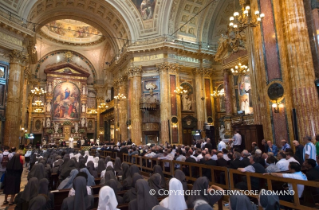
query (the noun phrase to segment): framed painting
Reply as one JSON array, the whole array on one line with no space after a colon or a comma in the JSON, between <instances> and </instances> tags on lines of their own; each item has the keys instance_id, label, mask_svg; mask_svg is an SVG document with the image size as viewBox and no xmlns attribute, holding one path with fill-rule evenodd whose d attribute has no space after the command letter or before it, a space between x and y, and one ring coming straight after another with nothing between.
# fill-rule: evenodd
<instances>
[{"instance_id":1,"label":"framed painting","mask_svg":"<svg viewBox=\"0 0 319 210\"><path fill-rule=\"evenodd\" d=\"M52 110L53 120L79 120L81 111L80 108L80 93L79 89L75 84L68 82L64 82L59 84L54 88L53 95L53 108Z\"/></svg>"},{"instance_id":2,"label":"framed painting","mask_svg":"<svg viewBox=\"0 0 319 210\"><path fill-rule=\"evenodd\" d=\"M156 0L132 0L135 5L137 8L143 20L148 20L153 19L155 4L156 4Z\"/></svg>"}]
</instances>

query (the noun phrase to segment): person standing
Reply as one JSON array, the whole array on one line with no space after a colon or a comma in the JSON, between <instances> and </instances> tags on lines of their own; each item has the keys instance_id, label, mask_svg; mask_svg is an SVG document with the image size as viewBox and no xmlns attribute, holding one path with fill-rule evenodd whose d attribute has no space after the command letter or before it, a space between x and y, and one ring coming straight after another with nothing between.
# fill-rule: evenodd
<instances>
[{"instance_id":1,"label":"person standing","mask_svg":"<svg viewBox=\"0 0 319 210\"><path fill-rule=\"evenodd\" d=\"M303 145L299 144L299 143L296 139L295 141L294 139L293 144L295 147L295 156L294 156L297 161L302 165L303 163L303 147L304 149Z\"/></svg>"},{"instance_id":2,"label":"person standing","mask_svg":"<svg viewBox=\"0 0 319 210\"><path fill-rule=\"evenodd\" d=\"M315 143L316 149L316 155L319 155L319 135L316 135L316 145Z\"/></svg>"},{"instance_id":3,"label":"person standing","mask_svg":"<svg viewBox=\"0 0 319 210\"><path fill-rule=\"evenodd\" d=\"M287 150L285 149L291 148L289 144L288 144L286 140L281 140L282 147L281 150L285 152Z\"/></svg>"},{"instance_id":4,"label":"person standing","mask_svg":"<svg viewBox=\"0 0 319 210\"><path fill-rule=\"evenodd\" d=\"M311 138L312 137L306 136L308 137L304 137L304 140L303 138L305 144L303 152L303 160L305 161L307 159L312 159L316 161L316 148L314 144L312 143Z\"/></svg>"},{"instance_id":5,"label":"person standing","mask_svg":"<svg viewBox=\"0 0 319 210\"><path fill-rule=\"evenodd\" d=\"M278 150L277 146L272 143L272 141L267 141L268 148L268 152L271 152L275 155L273 156L277 156Z\"/></svg>"},{"instance_id":6,"label":"person standing","mask_svg":"<svg viewBox=\"0 0 319 210\"><path fill-rule=\"evenodd\" d=\"M5 172L6 170L6 167L9 161L12 157L12 155L13 154L9 153L9 148L8 146L4 146L4 150L2 154L0 154L0 179Z\"/></svg>"},{"instance_id":7,"label":"person standing","mask_svg":"<svg viewBox=\"0 0 319 210\"><path fill-rule=\"evenodd\" d=\"M241 152L242 137L236 129L235 132L235 133L233 137L233 149L239 152Z\"/></svg>"},{"instance_id":8,"label":"person standing","mask_svg":"<svg viewBox=\"0 0 319 210\"><path fill-rule=\"evenodd\" d=\"M19 154L15 154L8 163L6 169L6 173L4 179L4 189L5 199L3 204L9 204L9 205L13 204L14 199L15 195L16 194L20 192L21 176L23 169L23 164L21 164L20 156ZM10 202L7 201L8 194L9 195L11 195Z\"/></svg>"}]
</instances>

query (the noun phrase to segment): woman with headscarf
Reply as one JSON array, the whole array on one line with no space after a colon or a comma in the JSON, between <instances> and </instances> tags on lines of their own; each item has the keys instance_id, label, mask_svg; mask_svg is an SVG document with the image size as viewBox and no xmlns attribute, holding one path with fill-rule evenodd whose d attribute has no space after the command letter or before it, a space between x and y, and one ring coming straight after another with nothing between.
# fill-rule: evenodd
<instances>
[{"instance_id":1,"label":"woman with headscarf","mask_svg":"<svg viewBox=\"0 0 319 210\"><path fill-rule=\"evenodd\" d=\"M116 208L118 204L117 199L114 198L116 198L116 194L112 188L108 186L105 186L101 188L99 194L99 202L97 210L117 210L117 208Z\"/></svg>"},{"instance_id":2,"label":"woman with headscarf","mask_svg":"<svg viewBox=\"0 0 319 210\"><path fill-rule=\"evenodd\" d=\"M98 167L99 157L94 157L94 162L93 160L94 166L94 168L97 168Z\"/></svg>"},{"instance_id":3,"label":"woman with headscarf","mask_svg":"<svg viewBox=\"0 0 319 210\"><path fill-rule=\"evenodd\" d=\"M123 202L123 197L119 196L118 193L120 190L118 188L118 184L117 180L111 179L105 182L107 183L104 185L111 187L113 189L116 196L116 197L118 204L122 204Z\"/></svg>"},{"instance_id":4,"label":"woman with headscarf","mask_svg":"<svg viewBox=\"0 0 319 210\"><path fill-rule=\"evenodd\" d=\"M105 163L104 159L99 159L98 163L97 172L99 175L100 175L102 171L106 169L105 164Z\"/></svg>"},{"instance_id":5,"label":"woman with headscarf","mask_svg":"<svg viewBox=\"0 0 319 210\"><path fill-rule=\"evenodd\" d=\"M110 161L112 161L110 156L107 156L105 162L108 163Z\"/></svg>"},{"instance_id":6,"label":"woman with headscarf","mask_svg":"<svg viewBox=\"0 0 319 210\"><path fill-rule=\"evenodd\" d=\"M123 202L125 203L129 203L131 200L136 199L137 195L136 189L135 186L137 180L142 179L144 178L140 175L141 174L136 173L133 175L133 179L131 187L129 190L127 190L123 196Z\"/></svg>"},{"instance_id":7,"label":"woman with headscarf","mask_svg":"<svg viewBox=\"0 0 319 210\"><path fill-rule=\"evenodd\" d=\"M84 177L86 181L86 184L88 179L88 178L86 173L84 172L80 172L76 175L75 179L77 177ZM69 192L68 197L75 196L75 191L73 187L73 184L72 187ZM86 187L87 189L87 193L88 195L92 195L92 191L91 187L87 185Z\"/></svg>"},{"instance_id":8,"label":"woman with headscarf","mask_svg":"<svg viewBox=\"0 0 319 210\"><path fill-rule=\"evenodd\" d=\"M280 210L279 198L277 194L276 196L275 193L266 193L266 190L264 189L262 189L259 194L259 205L265 210Z\"/></svg>"},{"instance_id":9,"label":"woman with headscarf","mask_svg":"<svg viewBox=\"0 0 319 210\"><path fill-rule=\"evenodd\" d=\"M91 161L90 160L87 164L87 168L92 176L95 178L97 178L97 171L95 170L94 163Z\"/></svg>"},{"instance_id":10,"label":"woman with headscarf","mask_svg":"<svg viewBox=\"0 0 319 210\"><path fill-rule=\"evenodd\" d=\"M157 198L149 194L150 189L146 180L141 179L137 181L136 182L135 187L137 191L137 198L129 202L129 210L149 210L153 208L154 206L158 205L158 203Z\"/></svg>"},{"instance_id":11,"label":"woman with headscarf","mask_svg":"<svg viewBox=\"0 0 319 210\"><path fill-rule=\"evenodd\" d=\"M188 188L187 189L187 184L186 177L183 171L179 169L178 168L175 172L175 173L174 177L179 180L182 184L183 185L183 189L185 192Z\"/></svg>"},{"instance_id":12,"label":"woman with headscarf","mask_svg":"<svg viewBox=\"0 0 319 210\"><path fill-rule=\"evenodd\" d=\"M86 168L86 164L85 166L86 160L82 157L80 157L79 162L79 169Z\"/></svg>"},{"instance_id":13,"label":"woman with headscarf","mask_svg":"<svg viewBox=\"0 0 319 210\"><path fill-rule=\"evenodd\" d=\"M80 172L82 172L86 173L88 177L87 182L87 186L95 186L96 185L95 182L94 178L90 173L87 168L84 168L80 169Z\"/></svg>"},{"instance_id":14,"label":"woman with headscarf","mask_svg":"<svg viewBox=\"0 0 319 210\"><path fill-rule=\"evenodd\" d=\"M156 173L152 175L148 180L149 187L153 190L155 190L155 195L153 195L158 197L160 196L159 194L159 190L162 189L161 184L161 176L157 173Z\"/></svg>"},{"instance_id":15,"label":"woman with headscarf","mask_svg":"<svg viewBox=\"0 0 319 210\"><path fill-rule=\"evenodd\" d=\"M34 177L30 179L26 185L23 192L20 192L16 197L14 202L16 205L15 210L27 210L29 205L29 203L31 200L32 199L38 195L38 190L39 182L37 178L35 177Z\"/></svg>"},{"instance_id":16,"label":"woman with headscarf","mask_svg":"<svg viewBox=\"0 0 319 210\"><path fill-rule=\"evenodd\" d=\"M141 174L140 173L139 168L135 165L131 165L128 171L128 175L124 181L123 179L123 190L127 190L130 189L130 188L132 184L132 178L135 173Z\"/></svg>"},{"instance_id":17,"label":"woman with headscarf","mask_svg":"<svg viewBox=\"0 0 319 210\"><path fill-rule=\"evenodd\" d=\"M216 194L217 193L213 194L206 193L211 190L209 187L209 181L207 177L201 177L197 179L193 185L192 192L199 192L193 195L189 195L187 202L188 208L193 208L194 206L194 202L199 199L205 200L207 202L212 206L222 197L222 193ZM223 189L214 185L212 186L211 187L215 189L213 190L218 190L222 191Z\"/></svg>"},{"instance_id":18,"label":"woman with headscarf","mask_svg":"<svg viewBox=\"0 0 319 210\"><path fill-rule=\"evenodd\" d=\"M32 199L31 199L29 203L28 210L45 210L49 209L47 207L47 199L44 195L40 195L40 194L38 195Z\"/></svg>"},{"instance_id":19,"label":"woman with headscarf","mask_svg":"<svg viewBox=\"0 0 319 210\"><path fill-rule=\"evenodd\" d=\"M112 172L115 174L113 167L113 162L112 161L108 161L106 165L106 169L102 171L100 176L102 179L105 175L106 170L107 171L111 171Z\"/></svg>"},{"instance_id":20,"label":"woman with headscarf","mask_svg":"<svg viewBox=\"0 0 319 210\"><path fill-rule=\"evenodd\" d=\"M115 171L117 175L123 175L123 172L121 166L121 159L118 157L116 157L114 167L114 171Z\"/></svg>"},{"instance_id":21,"label":"woman with headscarf","mask_svg":"<svg viewBox=\"0 0 319 210\"><path fill-rule=\"evenodd\" d=\"M243 210L241 209L250 210L256 210L256 208L255 204L253 204L247 196L242 194L243 195L230 195L229 201L230 209L233 210Z\"/></svg>"},{"instance_id":22,"label":"woman with headscarf","mask_svg":"<svg viewBox=\"0 0 319 210\"><path fill-rule=\"evenodd\" d=\"M73 169L70 173L70 175L65 179L61 182L57 189L59 190L64 189L68 189L72 188L73 184L73 181L74 179L77 175L79 173L77 169Z\"/></svg>"},{"instance_id":23,"label":"woman with headscarf","mask_svg":"<svg viewBox=\"0 0 319 210\"><path fill-rule=\"evenodd\" d=\"M46 209L53 209L54 207L54 196L52 192L51 194L48 188L49 187L49 183L48 179L44 178L39 181L39 193L37 194L41 195L40 194L45 196L46 200Z\"/></svg>"},{"instance_id":24,"label":"woman with headscarf","mask_svg":"<svg viewBox=\"0 0 319 210\"><path fill-rule=\"evenodd\" d=\"M75 162L72 160L68 160L63 166L59 176L59 178L61 181L68 177L69 176L71 171L74 169L76 169Z\"/></svg>"},{"instance_id":25,"label":"woman with headscarf","mask_svg":"<svg viewBox=\"0 0 319 210\"><path fill-rule=\"evenodd\" d=\"M88 210L94 207L94 198L92 195L88 195L87 192L86 185L86 181L84 177L79 177L81 176L77 177L76 177L73 182L73 187L75 191L75 196L72 196L64 199L61 208L61 210L75 210L73 209L80 210Z\"/></svg>"},{"instance_id":26,"label":"woman with headscarf","mask_svg":"<svg viewBox=\"0 0 319 210\"><path fill-rule=\"evenodd\" d=\"M79 167L79 164L76 157L72 157L71 160L73 160L75 162L75 166L78 170Z\"/></svg>"},{"instance_id":27,"label":"woman with headscarf","mask_svg":"<svg viewBox=\"0 0 319 210\"><path fill-rule=\"evenodd\" d=\"M194 210L213 210L213 209L206 201L202 200L196 200L194 204Z\"/></svg>"},{"instance_id":28,"label":"woman with headscarf","mask_svg":"<svg viewBox=\"0 0 319 210\"><path fill-rule=\"evenodd\" d=\"M122 176L122 180L125 180L128 175L129 175L129 165L126 163L122 163L122 169L123 173Z\"/></svg>"},{"instance_id":29,"label":"woman with headscarf","mask_svg":"<svg viewBox=\"0 0 319 210\"><path fill-rule=\"evenodd\" d=\"M166 182L162 169L159 165L155 165L153 169L153 173L157 173L161 176L162 180L161 185L164 190L166 187Z\"/></svg>"},{"instance_id":30,"label":"woman with headscarf","mask_svg":"<svg viewBox=\"0 0 319 210\"><path fill-rule=\"evenodd\" d=\"M31 171L33 166L37 160L36 159L36 154L34 152L33 150L30 158L30 171Z\"/></svg>"},{"instance_id":31,"label":"woman with headscarf","mask_svg":"<svg viewBox=\"0 0 319 210\"><path fill-rule=\"evenodd\" d=\"M105 175L102 179L101 177L100 185L104 185L108 180L114 179L117 183L117 187L120 192L122 189L122 184L119 182L118 182L116 177L112 171L106 171Z\"/></svg>"},{"instance_id":32,"label":"woman with headscarf","mask_svg":"<svg viewBox=\"0 0 319 210\"><path fill-rule=\"evenodd\" d=\"M4 183L4 188L3 192L5 195L4 203L2 204L7 204L11 205L13 203L15 195L16 194L20 192L21 176L23 170L23 166L21 163L19 154L15 154L9 161L6 166L6 172L4 178L3 185ZM10 201L8 203L7 199L8 195L11 195Z\"/></svg>"},{"instance_id":33,"label":"woman with headscarf","mask_svg":"<svg viewBox=\"0 0 319 210\"><path fill-rule=\"evenodd\" d=\"M183 188L182 184L178 179L174 178L172 178L169 183L169 191L174 193L169 193L169 196L164 199L160 202L160 205L171 210L183 210L187 209L187 206L185 200L184 195L180 193L175 193L178 192L183 192Z\"/></svg>"},{"instance_id":34,"label":"woman with headscarf","mask_svg":"<svg viewBox=\"0 0 319 210\"><path fill-rule=\"evenodd\" d=\"M44 179L42 178L46 178L45 173L45 169L43 165L44 164L38 163L34 165L32 169L29 173L27 177L28 180L33 177L35 177L39 180Z\"/></svg>"}]
</instances>

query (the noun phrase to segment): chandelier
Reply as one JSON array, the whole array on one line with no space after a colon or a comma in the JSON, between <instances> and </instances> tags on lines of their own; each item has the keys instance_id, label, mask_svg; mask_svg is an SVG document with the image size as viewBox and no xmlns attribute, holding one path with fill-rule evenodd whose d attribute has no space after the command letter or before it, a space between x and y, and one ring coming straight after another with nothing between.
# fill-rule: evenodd
<instances>
[{"instance_id":1,"label":"chandelier","mask_svg":"<svg viewBox=\"0 0 319 210\"><path fill-rule=\"evenodd\" d=\"M46 93L46 91L42 88L35 87L32 91L31 89L31 93L34 95L41 95Z\"/></svg>"},{"instance_id":2,"label":"chandelier","mask_svg":"<svg viewBox=\"0 0 319 210\"><path fill-rule=\"evenodd\" d=\"M249 5L246 5L242 4L242 11L241 15L239 12L234 12L233 16L230 17L229 30L232 31L236 32L240 32L249 27L255 27L259 25L262 20L265 16L262 12L260 15L260 13L257 9L254 13L254 15L252 15L252 12Z\"/></svg>"},{"instance_id":3,"label":"chandelier","mask_svg":"<svg viewBox=\"0 0 319 210\"><path fill-rule=\"evenodd\" d=\"M211 96L216 97L221 97L225 95L224 89L222 89L218 91L213 91L213 95L212 93Z\"/></svg>"},{"instance_id":4,"label":"chandelier","mask_svg":"<svg viewBox=\"0 0 319 210\"><path fill-rule=\"evenodd\" d=\"M125 98L127 97L123 95L125 94L121 94L119 93L118 95L113 98L116 99L120 101L121 100L127 99Z\"/></svg>"},{"instance_id":5,"label":"chandelier","mask_svg":"<svg viewBox=\"0 0 319 210\"><path fill-rule=\"evenodd\" d=\"M187 90L183 90L185 89L181 86L175 90L173 91L177 94L180 95L187 94L188 91Z\"/></svg>"},{"instance_id":6,"label":"chandelier","mask_svg":"<svg viewBox=\"0 0 319 210\"><path fill-rule=\"evenodd\" d=\"M108 107L109 106L105 103L100 103L100 105L98 107L101 109L107 109Z\"/></svg>"},{"instance_id":7,"label":"chandelier","mask_svg":"<svg viewBox=\"0 0 319 210\"><path fill-rule=\"evenodd\" d=\"M38 108L34 110L34 112L39 113L45 112L42 110L44 109Z\"/></svg>"},{"instance_id":8,"label":"chandelier","mask_svg":"<svg viewBox=\"0 0 319 210\"><path fill-rule=\"evenodd\" d=\"M37 100L33 103L31 104L36 107L40 107L44 106L43 102L41 100Z\"/></svg>"},{"instance_id":9,"label":"chandelier","mask_svg":"<svg viewBox=\"0 0 319 210\"><path fill-rule=\"evenodd\" d=\"M242 63L237 63L239 64L237 65L233 68L231 68L231 72L235 75L240 74L246 75L245 74L249 73L249 69L248 66L244 65L240 64Z\"/></svg>"},{"instance_id":10,"label":"chandelier","mask_svg":"<svg viewBox=\"0 0 319 210\"><path fill-rule=\"evenodd\" d=\"M94 109L93 109L89 111L88 114L97 114L98 112Z\"/></svg>"}]
</instances>

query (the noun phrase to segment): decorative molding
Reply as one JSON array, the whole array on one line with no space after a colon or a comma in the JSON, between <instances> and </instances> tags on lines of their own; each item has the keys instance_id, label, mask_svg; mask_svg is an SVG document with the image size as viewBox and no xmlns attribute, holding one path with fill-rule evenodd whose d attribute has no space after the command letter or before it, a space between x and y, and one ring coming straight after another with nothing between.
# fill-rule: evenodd
<instances>
[{"instance_id":1,"label":"decorative molding","mask_svg":"<svg viewBox=\"0 0 319 210\"><path fill-rule=\"evenodd\" d=\"M10 59L10 63L18 63L22 64L26 61L28 54L27 56L24 52L16 50L12 50L8 55Z\"/></svg>"},{"instance_id":2,"label":"decorative molding","mask_svg":"<svg viewBox=\"0 0 319 210\"><path fill-rule=\"evenodd\" d=\"M129 77L140 77L142 75L143 69L142 71L142 66L138 66L140 67L131 67L129 70Z\"/></svg>"}]
</instances>

